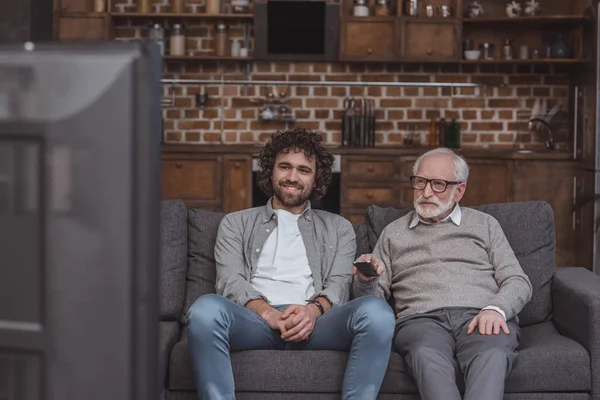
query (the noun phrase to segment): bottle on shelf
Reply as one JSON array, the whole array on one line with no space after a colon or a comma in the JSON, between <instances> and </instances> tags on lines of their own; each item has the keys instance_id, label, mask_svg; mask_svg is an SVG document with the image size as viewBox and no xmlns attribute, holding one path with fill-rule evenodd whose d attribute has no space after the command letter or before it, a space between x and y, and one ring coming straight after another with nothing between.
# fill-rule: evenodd
<instances>
[{"instance_id":1,"label":"bottle on shelf","mask_svg":"<svg viewBox=\"0 0 600 400\"><path fill-rule=\"evenodd\" d=\"M148 33L148 40L156 42L159 45L161 57L162 56L164 55L164 31L163 27L159 24L154 24L149 28Z\"/></svg>"},{"instance_id":2,"label":"bottle on shelf","mask_svg":"<svg viewBox=\"0 0 600 400\"><path fill-rule=\"evenodd\" d=\"M225 24L219 24L215 26L216 32L214 41L215 47L214 51L216 56L221 56L221 57L229 55L229 43L228 26Z\"/></svg>"},{"instance_id":3,"label":"bottle on shelf","mask_svg":"<svg viewBox=\"0 0 600 400\"><path fill-rule=\"evenodd\" d=\"M439 137L437 131L438 124L436 118L431 118L428 136L428 145L431 147L437 147L439 144Z\"/></svg>"},{"instance_id":4,"label":"bottle on shelf","mask_svg":"<svg viewBox=\"0 0 600 400\"><path fill-rule=\"evenodd\" d=\"M181 24L174 24L173 29L170 36L170 45L169 49L170 51L170 55L175 56L183 56L185 53L185 36L183 32L183 28Z\"/></svg>"},{"instance_id":5,"label":"bottle on shelf","mask_svg":"<svg viewBox=\"0 0 600 400\"><path fill-rule=\"evenodd\" d=\"M447 128L446 137L446 147L451 148L457 149L461 147L461 133L459 124L457 123L455 119L452 119L450 123Z\"/></svg>"},{"instance_id":6,"label":"bottle on shelf","mask_svg":"<svg viewBox=\"0 0 600 400\"><path fill-rule=\"evenodd\" d=\"M447 126L447 122L444 118L440 118L439 122L438 123L438 131L437 129L438 135L438 143L440 147L445 147L446 145Z\"/></svg>"}]
</instances>

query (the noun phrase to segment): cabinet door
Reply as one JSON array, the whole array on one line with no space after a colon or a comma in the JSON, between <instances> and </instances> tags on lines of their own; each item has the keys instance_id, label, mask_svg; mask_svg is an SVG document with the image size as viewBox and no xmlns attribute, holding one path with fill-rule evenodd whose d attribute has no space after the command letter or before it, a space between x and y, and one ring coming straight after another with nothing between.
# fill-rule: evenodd
<instances>
[{"instance_id":1,"label":"cabinet door","mask_svg":"<svg viewBox=\"0 0 600 400\"><path fill-rule=\"evenodd\" d=\"M407 20L403 32L404 39L402 49L403 58L407 59L423 61L455 61L459 59L458 42L458 26L452 22L425 22L414 20Z\"/></svg>"},{"instance_id":2,"label":"cabinet door","mask_svg":"<svg viewBox=\"0 0 600 400\"><path fill-rule=\"evenodd\" d=\"M348 21L343 24L343 33L340 51L340 59L346 60L385 61L395 59L395 22L392 20L387 22L375 21Z\"/></svg>"},{"instance_id":3,"label":"cabinet door","mask_svg":"<svg viewBox=\"0 0 600 400\"><path fill-rule=\"evenodd\" d=\"M508 202L512 200L512 162L503 160L492 160L468 159L469 167L470 171L466 191L460 204L466 206L472 206L488 204Z\"/></svg>"},{"instance_id":4,"label":"cabinet door","mask_svg":"<svg viewBox=\"0 0 600 400\"><path fill-rule=\"evenodd\" d=\"M221 156L194 156L171 154L162 160L162 174L161 178L162 196L163 199L182 199L190 206L196 207L206 205L221 206L221 177L222 173L221 164Z\"/></svg>"},{"instance_id":5,"label":"cabinet door","mask_svg":"<svg viewBox=\"0 0 600 400\"><path fill-rule=\"evenodd\" d=\"M556 263L557 267L574 266L576 261L575 240L576 235L575 216L573 209L575 188L577 183L575 163L568 161L561 162L557 161L516 161L514 175L514 201L529 201L538 200L547 201L553 209L555 223L556 245Z\"/></svg>"},{"instance_id":6,"label":"cabinet door","mask_svg":"<svg viewBox=\"0 0 600 400\"><path fill-rule=\"evenodd\" d=\"M223 211L228 213L252 207L252 159L250 155L225 155L223 163L223 173L224 177L223 184Z\"/></svg>"},{"instance_id":7,"label":"cabinet door","mask_svg":"<svg viewBox=\"0 0 600 400\"><path fill-rule=\"evenodd\" d=\"M104 17L61 17L59 20L58 39L61 41L88 41L104 40L106 35L106 23Z\"/></svg>"}]
</instances>

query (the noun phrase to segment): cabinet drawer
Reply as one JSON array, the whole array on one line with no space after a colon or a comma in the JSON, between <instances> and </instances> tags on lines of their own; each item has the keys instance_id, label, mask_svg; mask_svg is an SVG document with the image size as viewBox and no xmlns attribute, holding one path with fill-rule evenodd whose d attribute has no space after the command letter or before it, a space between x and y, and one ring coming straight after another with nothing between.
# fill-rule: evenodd
<instances>
[{"instance_id":1,"label":"cabinet drawer","mask_svg":"<svg viewBox=\"0 0 600 400\"><path fill-rule=\"evenodd\" d=\"M395 204L396 200L395 196L396 190L392 188L356 188L350 187L346 189L346 194L345 198L348 203L344 205L349 207L354 206L367 206L373 204L390 206Z\"/></svg>"},{"instance_id":2,"label":"cabinet drawer","mask_svg":"<svg viewBox=\"0 0 600 400\"><path fill-rule=\"evenodd\" d=\"M395 166L394 160L376 161L372 161L361 159L346 158L342 171L346 178L351 179L352 182L361 181L370 182L374 180L383 180L390 181L394 178Z\"/></svg>"},{"instance_id":3,"label":"cabinet drawer","mask_svg":"<svg viewBox=\"0 0 600 400\"><path fill-rule=\"evenodd\" d=\"M349 21L343 24L343 40L341 50L341 58L346 59L369 60L390 60L394 59L395 35L395 22Z\"/></svg>"},{"instance_id":4,"label":"cabinet drawer","mask_svg":"<svg viewBox=\"0 0 600 400\"><path fill-rule=\"evenodd\" d=\"M365 219L365 211L361 212L359 212L355 210L342 210L341 215L349 221L354 224L359 224L364 223Z\"/></svg>"},{"instance_id":5,"label":"cabinet drawer","mask_svg":"<svg viewBox=\"0 0 600 400\"><path fill-rule=\"evenodd\" d=\"M162 196L163 199L177 199L201 201L220 201L220 189L221 171L219 159L180 160L174 159L162 160L162 174L161 178Z\"/></svg>"},{"instance_id":6,"label":"cabinet drawer","mask_svg":"<svg viewBox=\"0 0 600 400\"><path fill-rule=\"evenodd\" d=\"M409 156L411 157L402 157L400 164L400 177L401 183L405 184L409 184L409 179L413 174L413 167L417 157Z\"/></svg>"},{"instance_id":7,"label":"cabinet drawer","mask_svg":"<svg viewBox=\"0 0 600 400\"><path fill-rule=\"evenodd\" d=\"M405 58L425 61L430 60L434 61L439 60L458 60L457 25L451 22L432 22L410 21L405 24L403 52Z\"/></svg>"}]
</instances>

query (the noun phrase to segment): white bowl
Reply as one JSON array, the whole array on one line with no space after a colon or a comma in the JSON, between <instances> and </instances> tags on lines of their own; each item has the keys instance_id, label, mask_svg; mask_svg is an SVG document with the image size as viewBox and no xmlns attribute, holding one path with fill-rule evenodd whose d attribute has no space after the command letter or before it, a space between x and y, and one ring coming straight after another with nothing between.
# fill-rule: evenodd
<instances>
[{"instance_id":1,"label":"white bowl","mask_svg":"<svg viewBox=\"0 0 600 400\"><path fill-rule=\"evenodd\" d=\"M470 60L475 60L479 59L481 52L478 50L466 50L468 51L464 51L464 53L465 59Z\"/></svg>"}]
</instances>

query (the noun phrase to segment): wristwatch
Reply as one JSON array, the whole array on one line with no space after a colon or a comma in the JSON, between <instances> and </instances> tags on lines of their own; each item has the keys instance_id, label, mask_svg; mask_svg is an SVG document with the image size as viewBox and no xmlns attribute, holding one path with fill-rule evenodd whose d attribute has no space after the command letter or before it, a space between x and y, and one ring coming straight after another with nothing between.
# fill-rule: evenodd
<instances>
[{"instance_id":1,"label":"wristwatch","mask_svg":"<svg viewBox=\"0 0 600 400\"><path fill-rule=\"evenodd\" d=\"M321 316L323 315L325 311L320 301L315 299L313 300L309 300L308 303L316 305L319 310L320 310Z\"/></svg>"}]
</instances>

